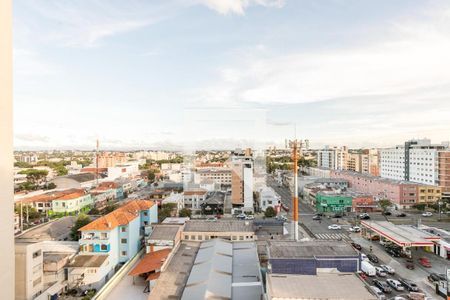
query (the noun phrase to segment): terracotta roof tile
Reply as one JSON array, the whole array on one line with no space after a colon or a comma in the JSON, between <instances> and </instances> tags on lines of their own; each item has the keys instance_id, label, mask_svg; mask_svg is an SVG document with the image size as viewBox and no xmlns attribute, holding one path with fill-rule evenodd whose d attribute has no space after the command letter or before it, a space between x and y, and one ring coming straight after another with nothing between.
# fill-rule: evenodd
<instances>
[{"instance_id":1,"label":"terracotta roof tile","mask_svg":"<svg viewBox=\"0 0 450 300\"><path fill-rule=\"evenodd\" d=\"M90 223L79 229L80 231L91 230L110 230L119 226L126 225L137 217L138 217L140 211L149 209L154 205L154 201L144 200L134 200L127 203L110 213L95 220Z\"/></svg>"},{"instance_id":2,"label":"terracotta roof tile","mask_svg":"<svg viewBox=\"0 0 450 300\"><path fill-rule=\"evenodd\" d=\"M86 192L82 189L68 189L70 190L58 191L54 191L47 193L30 197L23 200L24 203L41 202L49 202L54 200L63 199L63 200L67 199L71 199L69 195L74 195L79 194L84 195L85 193Z\"/></svg>"},{"instance_id":3,"label":"terracotta roof tile","mask_svg":"<svg viewBox=\"0 0 450 300\"><path fill-rule=\"evenodd\" d=\"M171 249L163 249L157 251L151 252L145 255L139 263L135 266L133 270L128 273L128 275L133 276L137 276L141 274L151 272L160 269L162 265L167 258L171 251Z\"/></svg>"}]
</instances>

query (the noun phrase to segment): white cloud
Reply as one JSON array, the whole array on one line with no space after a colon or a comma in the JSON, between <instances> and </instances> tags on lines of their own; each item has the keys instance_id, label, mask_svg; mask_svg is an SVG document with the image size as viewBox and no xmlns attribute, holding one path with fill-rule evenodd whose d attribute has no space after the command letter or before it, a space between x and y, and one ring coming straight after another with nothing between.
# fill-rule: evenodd
<instances>
[{"instance_id":1,"label":"white cloud","mask_svg":"<svg viewBox=\"0 0 450 300\"><path fill-rule=\"evenodd\" d=\"M201 3L223 15L232 14L244 15L246 8L252 5L259 5L267 7L282 7L284 4L284 0L199 0Z\"/></svg>"},{"instance_id":2,"label":"white cloud","mask_svg":"<svg viewBox=\"0 0 450 300\"><path fill-rule=\"evenodd\" d=\"M439 89L439 95L450 95L450 16L448 9L434 14L426 21L403 20L393 24L388 29L389 34L384 39L366 42L364 46L359 46L318 51L303 51L267 58L266 53L262 58L257 54L243 59L240 55L234 64L225 66L219 69L219 79L200 91L197 99L210 103L245 102L268 103L274 102L289 103L300 103L321 101L329 99L355 97L371 95L392 95L419 92L423 90Z\"/></svg>"}]
</instances>

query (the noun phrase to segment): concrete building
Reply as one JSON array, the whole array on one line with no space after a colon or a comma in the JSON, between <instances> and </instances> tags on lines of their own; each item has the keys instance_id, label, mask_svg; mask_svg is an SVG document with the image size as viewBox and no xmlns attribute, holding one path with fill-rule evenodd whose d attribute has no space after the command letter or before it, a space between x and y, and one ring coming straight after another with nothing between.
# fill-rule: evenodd
<instances>
[{"instance_id":1,"label":"concrete building","mask_svg":"<svg viewBox=\"0 0 450 300\"><path fill-rule=\"evenodd\" d=\"M244 210L253 211L253 161L252 157L236 155L231 157L231 167L232 171L231 182L231 197L232 205L236 207L242 207Z\"/></svg>"},{"instance_id":2,"label":"concrete building","mask_svg":"<svg viewBox=\"0 0 450 300\"><path fill-rule=\"evenodd\" d=\"M364 150L353 151L349 151L347 158L347 163L346 170L353 171L365 174L370 174L375 176L379 176L379 157L377 149L362 149Z\"/></svg>"},{"instance_id":3,"label":"concrete building","mask_svg":"<svg viewBox=\"0 0 450 300\"><path fill-rule=\"evenodd\" d=\"M267 186L262 188L259 192L259 200L260 208L263 212L264 211L269 207L271 207L275 209L281 205L281 197L275 192L273 188Z\"/></svg>"},{"instance_id":4,"label":"concrete building","mask_svg":"<svg viewBox=\"0 0 450 300\"><path fill-rule=\"evenodd\" d=\"M84 289L101 287L113 275L117 265L124 263L133 257L144 244L144 229L145 227L158 222L157 215L157 207L152 201L144 200L135 200L127 203L114 211L95 220L80 229L81 233L81 238L79 241L80 253L69 265L68 277L70 282L79 287Z\"/></svg>"},{"instance_id":5,"label":"concrete building","mask_svg":"<svg viewBox=\"0 0 450 300\"><path fill-rule=\"evenodd\" d=\"M309 275L298 275L272 274L268 273L266 278L267 300L283 300L287 299L294 300L318 300L335 299L358 300L376 300L378 298L370 293L362 281L354 273L340 274L321 273L313 276Z\"/></svg>"},{"instance_id":6,"label":"concrete building","mask_svg":"<svg viewBox=\"0 0 450 300\"><path fill-rule=\"evenodd\" d=\"M81 174L76 174L56 177L50 182L52 182L56 185L58 190L62 190L75 188L76 189L85 188L89 188L93 187L96 183L96 175L91 173L79 173Z\"/></svg>"},{"instance_id":7,"label":"concrete building","mask_svg":"<svg viewBox=\"0 0 450 300\"><path fill-rule=\"evenodd\" d=\"M356 272L360 270L360 255L350 244L340 241L306 241L302 242L288 241L272 241L268 242L268 253L269 257L268 268L273 274L278 274L316 275L325 272L331 273L335 272L348 273Z\"/></svg>"},{"instance_id":8,"label":"concrete building","mask_svg":"<svg viewBox=\"0 0 450 300\"><path fill-rule=\"evenodd\" d=\"M334 170L330 173L332 178L339 178L348 180L350 188L357 192L373 195L376 200L383 199L389 199L399 208L407 208L417 203L418 199L418 184L411 182L387 179L366 174L348 171L340 171Z\"/></svg>"},{"instance_id":9,"label":"concrete building","mask_svg":"<svg viewBox=\"0 0 450 300\"><path fill-rule=\"evenodd\" d=\"M308 167L304 168L301 168L302 171L311 176L323 178L330 178L330 174L331 170L329 168L319 167Z\"/></svg>"},{"instance_id":10,"label":"concrete building","mask_svg":"<svg viewBox=\"0 0 450 300\"><path fill-rule=\"evenodd\" d=\"M188 220L186 223L182 233L182 240L191 241L203 241L218 238L235 241L253 241L255 238L255 233L253 228L253 224L251 221L231 220L219 220L215 221L201 220Z\"/></svg>"},{"instance_id":11,"label":"concrete building","mask_svg":"<svg viewBox=\"0 0 450 300\"><path fill-rule=\"evenodd\" d=\"M411 181L429 185L439 185L439 152L449 148L446 144L437 145L431 143L430 139L424 139L420 140L410 140L405 142L404 145L399 145L394 148L380 150L380 176L386 178L400 180Z\"/></svg>"},{"instance_id":12,"label":"concrete building","mask_svg":"<svg viewBox=\"0 0 450 300\"><path fill-rule=\"evenodd\" d=\"M167 248L171 249L177 247L181 240L182 233L183 227L182 225L177 225L159 224L153 226L151 234L146 238L146 253L147 253Z\"/></svg>"},{"instance_id":13,"label":"concrete building","mask_svg":"<svg viewBox=\"0 0 450 300\"><path fill-rule=\"evenodd\" d=\"M136 163L128 163L124 164L119 164L112 167L108 167L108 180L115 180L118 178L129 178L134 177L140 174L138 164Z\"/></svg>"},{"instance_id":14,"label":"concrete building","mask_svg":"<svg viewBox=\"0 0 450 300\"><path fill-rule=\"evenodd\" d=\"M125 154L125 153L120 152L114 153L109 153L103 152L98 155L98 167L101 168L107 168L116 166L118 164L122 164L126 163L128 159ZM95 160L94 163L95 165Z\"/></svg>"},{"instance_id":15,"label":"concrete building","mask_svg":"<svg viewBox=\"0 0 450 300\"><path fill-rule=\"evenodd\" d=\"M438 154L438 172L439 186L441 187L442 197L444 199L450 200L450 151L439 151Z\"/></svg>"},{"instance_id":16,"label":"concrete building","mask_svg":"<svg viewBox=\"0 0 450 300\"><path fill-rule=\"evenodd\" d=\"M73 225L75 221L75 217L65 217L29 230L15 238L15 287L16 295L15 299L20 300L30 300L35 299L42 300L46 300L59 294L68 288L66 279L64 275L64 267L70 258L74 256L78 250L78 243L66 241L70 235L70 229Z\"/></svg>"},{"instance_id":17,"label":"concrete building","mask_svg":"<svg viewBox=\"0 0 450 300\"><path fill-rule=\"evenodd\" d=\"M316 203L315 207L318 212L331 212L335 213L350 212L352 209L352 201L353 197L348 193L337 193L333 192L329 193L329 192L322 191L317 193L316 198Z\"/></svg>"},{"instance_id":18,"label":"concrete building","mask_svg":"<svg viewBox=\"0 0 450 300\"><path fill-rule=\"evenodd\" d=\"M182 294L181 299L186 300L215 299L236 299L257 300L262 299L264 293L256 246L254 242L233 242L218 239L202 242L199 249Z\"/></svg>"},{"instance_id":19,"label":"concrete building","mask_svg":"<svg viewBox=\"0 0 450 300\"><path fill-rule=\"evenodd\" d=\"M348 150L346 146L340 147L342 148L325 146L325 148L321 150L317 151L317 166L323 168L341 170L345 170L347 166Z\"/></svg>"},{"instance_id":20,"label":"concrete building","mask_svg":"<svg viewBox=\"0 0 450 300\"><path fill-rule=\"evenodd\" d=\"M201 209L201 205L205 202L207 194L207 191L203 189L190 189L192 190L187 190L183 192L183 195L184 207L188 208L192 210L199 210Z\"/></svg>"}]
</instances>

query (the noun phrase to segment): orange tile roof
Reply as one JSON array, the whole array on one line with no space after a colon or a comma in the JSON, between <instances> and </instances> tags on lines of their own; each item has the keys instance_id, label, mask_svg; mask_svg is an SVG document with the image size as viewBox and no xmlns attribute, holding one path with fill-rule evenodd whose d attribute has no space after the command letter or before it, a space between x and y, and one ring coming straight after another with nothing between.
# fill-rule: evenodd
<instances>
[{"instance_id":1,"label":"orange tile roof","mask_svg":"<svg viewBox=\"0 0 450 300\"><path fill-rule=\"evenodd\" d=\"M167 258L171 251L171 249L161 249L163 250L159 250L146 254L142 259L133 269L133 270L128 273L128 275L133 276L137 276L146 273L154 271L160 269L162 265Z\"/></svg>"},{"instance_id":2,"label":"orange tile roof","mask_svg":"<svg viewBox=\"0 0 450 300\"><path fill-rule=\"evenodd\" d=\"M161 272L153 272L155 273L151 273L146 279L146 281L149 281L158 279L160 276Z\"/></svg>"},{"instance_id":3,"label":"orange tile roof","mask_svg":"<svg viewBox=\"0 0 450 300\"><path fill-rule=\"evenodd\" d=\"M47 202L55 200L62 199L67 196L69 200L70 198L69 194L70 195L77 194L85 194L85 191L82 189L68 189L70 190L58 191L54 191L47 193L30 197L23 200L24 203L41 202Z\"/></svg>"},{"instance_id":4,"label":"orange tile roof","mask_svg":"<svg viewBox=\"0 0 450 300\"><path fill-rule=\"evenodd\" d=\"M184 191L184 195L203 195L207 193L207 190L201 189L197 189L199 190L192 190Z\"/></svg>"},{"instance_id":5,"label":"orange tile roof","mask_svg":"<svg viewBox=\"0 0 450 300\"><path fill-rule=\"evenodd\" d=\"M150 208L154 205L154 201L144 200L134 200L127 203L110 213L95 220L90 223L79 229L80 231L91 230L110 230L119 226L126 225L137 217L139 216L139 212Z\"/></svg>"},{"instance_id":6,"label":"orange tile roof","mask_svg":"<svg viewBox=\"0 0 450 300\"><path fill-rule=\"evenodd\" d=\"M99 184L95 189L96 190L106 190L116 188L119 186L114 182L103 182Z\"/></svg>"}]
</instances>

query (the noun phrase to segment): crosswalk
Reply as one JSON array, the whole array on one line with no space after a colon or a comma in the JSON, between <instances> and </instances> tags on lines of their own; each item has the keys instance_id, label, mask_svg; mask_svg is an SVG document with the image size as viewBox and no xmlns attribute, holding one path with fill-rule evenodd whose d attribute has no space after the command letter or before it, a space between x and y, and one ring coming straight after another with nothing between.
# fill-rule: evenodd
<instances>
[{"instance_id":1,"label":"crosswalk","mask_svg":"<svg viewBox=\"0 0 450 300\"><path fill-rule=\"evenodd\" d=\"M347 240L351 240L349 236L347 234L343 233L316 233L318 234L314 234L314 235L316 239L329 240L340 240L338 239Z\"/></svg>"}]
</instances>

